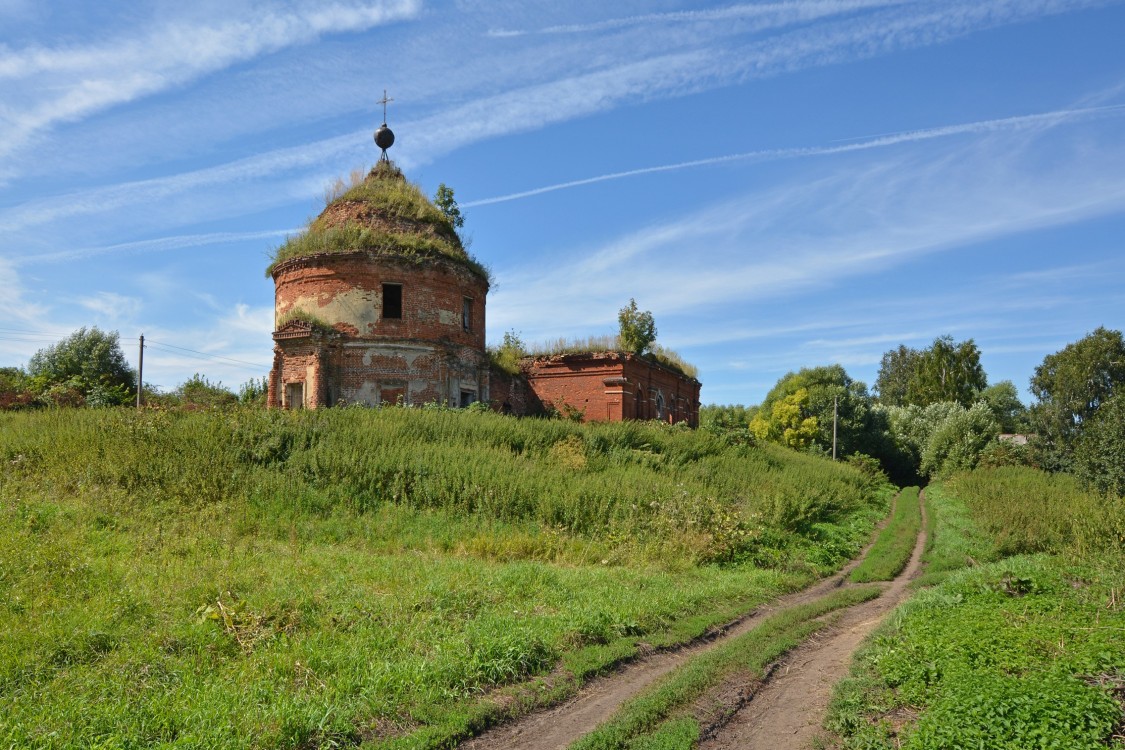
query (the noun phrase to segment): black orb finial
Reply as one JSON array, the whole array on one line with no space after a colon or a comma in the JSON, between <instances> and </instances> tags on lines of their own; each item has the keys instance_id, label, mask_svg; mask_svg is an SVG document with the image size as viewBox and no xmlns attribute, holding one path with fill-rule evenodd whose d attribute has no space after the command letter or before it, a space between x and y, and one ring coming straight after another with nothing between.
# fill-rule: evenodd
<instances>
[{"instance_id":1,"label":"black orb finial","mask_svg":"<svg viewBox=\"0 0 1125 750\"><path fill-rule=\"evenodd\" d=\"M383 105L383 124L374 132L374 140L376 144L382 151L379 161L390 161L387 155L387 151L393 144L395 139L393 131L386 125L386 105L394 100L387 97L387 92L384 90L383 98L377 102Z\"/></svg>"}]
</instances>

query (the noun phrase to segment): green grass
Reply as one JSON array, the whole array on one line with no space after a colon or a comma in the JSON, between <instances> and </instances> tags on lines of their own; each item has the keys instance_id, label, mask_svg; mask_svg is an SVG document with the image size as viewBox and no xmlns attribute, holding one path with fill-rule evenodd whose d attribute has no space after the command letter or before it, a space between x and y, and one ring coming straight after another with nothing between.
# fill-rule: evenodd
<instances>
[{"instance_id":1,"label":"green grass","mask_svg":"<svg viewBox=\"0 0 1125 750\"><path fill-rule=\"evenodd\" d=\"M1088 748L1125 747L1120 738L1125 719L1120 701L1125 683L1125 551L1112 521L1118 511L1108 499L1078 495L1069 479L1025 469L978 471L927 490L927 510L933 514L934 540L927 554L934 585L900 607L857 655L851 677L838 686L826 726L838 736L844 748L930 750L974 747L1001 748ZM1090 521L1073 517L1086 512L1102 523L1100 533L1090 527ZM1031 545L1039 554L1009 554Z\"/></svg>"},{"instance_id":2,"label":"green grass","mask_svg":"<svg viewBox=\"0 0 1125 750\"><path fill-rule=\"evenodd\" d=\"M489 272L485 267L466 253L459 245L443 237L373 228L353 223L348 223L341 226L321 229L310 228L300 234L293 236L275 250L272 260L266 270L266 275L270 276L278 264L290 259L327 253L331 254L364 251L423 262L428 258L442 257L465 266L484 279L489 279Z\"/></svg>"},{"instance_id":3,"label":"green grass","mask_svg":"<svg viewBox=\"0 0 1125 750\"><path fill-rule=\"evenodd\" d=\"M587 426L448 410L350 409L315 412L217 412L49 411L0 417L0 746L61 748L157 745L191 748L298 748L363 743L373 747L442 747L507 715L573 692L580 681L636 654L643 643L673 646L833 569L857 552L887 504L859 471L785 451L732 446L704 434L641 424Z\"/></svg>"},{"instance_id":4,"label":"green grass","mask_svg":"<svg viewBox=\"0 0 1125 750\"><path fill-rule=\"evenodd\" d=\"M928 586L939 583L955 570L996 560L997 554L993 540L979 528L968 508L953 496L945 485L934 484L926 488L926 503L928 534L926 551L923 558L924 572L914 583L915 587Z\"/></svg>"},{"instance_id":5,"label":"green grass","mask_svg":"<svg viewBox=\"0 0 1125 750\"><path fill-rule=\"evenodd\" d=\"M397 167L380 162L365 179L351 186L328 202L327 211L338 204L357 203L379 218L417 227L420 231L404 231L380 224L376 226L352 221L339 225L328 225L323 217L311 221L303 232L289 238L275 250L266 271L267 276L271 275L278 264L290 259L326 253L344 253L365 251L423 262L428 258L441 257L464 266L490 282L489 270L467 252L458 234L444 213L432 203L419 186L407 181Z\"/></svg>"},{"instance_id":6,"label":"green grass","mask_svg":"<svg viewBox=\"0 0 1125 750\"><path fill-rule=\"evenodd\" d=\"M857 583L893 580L907 565L914 549L921 526L921 512L918 487L909 487L900 491L891 520L880 532L874 544L863 560L851 573L850 580Z\"/></svg>"},{"instance_id":7,"label":"green grass","mask_svg":"<svg viewBox=\"0 0 1125 750\"><path fill-rule=\"evenodd\" d=\"M830 622L819 618L825 614L875 598L881 593L879 587L860 587L839 590L815 602L791 607L769 617L755 628L712 649L682 665L641 695L629 701L609 720L571 746L572 750L623 750L627 748L693 747L699 735L699 726L691 717L682 715L705 692L733 674L744 674L748 679L762 678L768 665Z\"/></svg>"},{"instance_id":8,"label":"green grass","mask_svg":"<svg viewBox=\"0 0 1125 750\"><path fill-rule=\"evenodd\" d=\"M1068 553L1082 556L1119 552L1125 545L1125 498L1100 496L1083 490L1077 479L1067 474L1050 474L1020 466L980 470L955 477L947 483L949 490L965 499L981 529L993 539L997 556L1041 552Z\"/></svg>"}]
</instances>

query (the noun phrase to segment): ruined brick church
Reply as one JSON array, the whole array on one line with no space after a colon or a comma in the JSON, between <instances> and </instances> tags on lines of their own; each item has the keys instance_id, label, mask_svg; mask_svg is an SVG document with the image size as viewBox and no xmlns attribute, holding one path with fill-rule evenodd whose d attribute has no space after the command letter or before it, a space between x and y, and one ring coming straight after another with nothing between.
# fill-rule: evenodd
<instances>
[{"instance_id":1,"label":"ruined brick church","mask_svg":"<svg viewBox=\"0 0 1125 750\"><path fill-rule=\"evenodd\" d=\"M464 407L480 400L497 410L520 415L562 411L589 421L654 419L697 426L700 382L669 366L631 353L607 351L525 359L517 376L492 368L485 344L486 298L489 288L488 272L466 252L448 217L386 157L395 137L385 123L374 134L383 155L365 179L336 195L305 232L280 247L268 271L275 284L274 362L268 379L268 405L272 408L298 409L350 404L380 405L442 403Z\"/></svg>"}]
</instances>

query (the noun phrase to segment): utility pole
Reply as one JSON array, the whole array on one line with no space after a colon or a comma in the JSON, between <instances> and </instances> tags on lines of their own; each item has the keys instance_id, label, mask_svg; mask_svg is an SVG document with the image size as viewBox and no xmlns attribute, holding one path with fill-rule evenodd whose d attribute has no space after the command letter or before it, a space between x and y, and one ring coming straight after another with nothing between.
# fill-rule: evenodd
<instances>
[{"instance_id":1,"label":"utility pole","mask_svg":"<svg viewBox=\"0 0 1125 750\"><path fill-rule=\"evenodd\" d=\"M142 406L143 400L143 362L144 340L143 334L141 334L139 340L138 372L137 377L137 383L136 406L139 410Z\"/></svg>"},{"instance_id":2,"label":"utility pole","mask_svg":"<svg viewBox=\"0 0 1125 750\"><path fill-rule=\"evenodd\" d=\"M837 418L838 396L834 396L833 428L833 441L832 458L834 462L837 457Z\"/></svg>"}]
</instances>

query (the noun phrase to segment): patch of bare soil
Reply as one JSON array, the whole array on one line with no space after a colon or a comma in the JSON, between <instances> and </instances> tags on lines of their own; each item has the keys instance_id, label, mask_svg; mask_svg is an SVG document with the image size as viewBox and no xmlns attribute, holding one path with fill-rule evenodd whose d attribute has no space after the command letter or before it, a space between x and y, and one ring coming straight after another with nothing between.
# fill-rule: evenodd
<instances>
[{"instance_id":1,"label":"patch of bare soil","mask_svg":"<svg viewBox=\"0 0 1125 750\"><path fill-rule=\"evenodd\" d=\"M909 596L908 584L919 572L925 537L921 530L908 566L878 598L846 610L834 626L815 635L788 655L773 668L766 682L740 710L705 730L705 740L700 746L701 750L753 750L757 748L773 750L804 750L811 747L821 728L834 685L848 674L852 657L862 642L882 621L887 614Z\"/></svg>"},{"instance_id":2,"label":"patch of bare soil","mask_svg":"<svg viewBox=\"0 0 1125 750\"><path fill-rule=\"evenodd\" d=\"M869 544L860 556L836 574L801 591L781 597L691 644L672 650L658 651L629 662L613 673L593 680L571 699L556 706L535 712L493 729L460 745L465 750L562 750L611 717L622 704L677 667L727 639L735 637L752 629L770 614L794 605L815 601L843 585L845 578L871 548ZM711 697L711 704L716 718L727 714L732 700L738 703L745 701L752 685L729 686L728 701L722 696Z\"/></svg>"}]
</instances>

